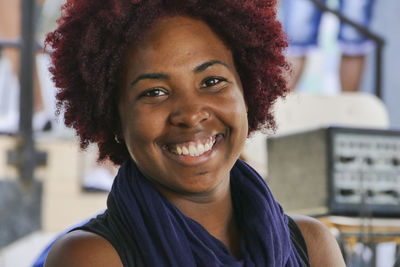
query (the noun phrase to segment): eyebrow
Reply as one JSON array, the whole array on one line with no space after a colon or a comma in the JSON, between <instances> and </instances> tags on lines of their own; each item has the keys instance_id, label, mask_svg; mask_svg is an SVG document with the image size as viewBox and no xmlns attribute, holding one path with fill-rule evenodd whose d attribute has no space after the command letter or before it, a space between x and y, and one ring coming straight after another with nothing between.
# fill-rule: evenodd
<instances>
[{"instance_id":1,"label":"eyebrow","mask_svg":"<svg viewBox=\"0 0 400 267\"><path fill-rule=\"evenodd\" d=\"M141 80L146 79L162 79L164 80L169 79L169 75L161 73L149 73L145 74L142 74L137 77L131 84L131 86L135 85L137 83Z\"/></svg>"},{"instance_id":2,"label":"eyebrow","mask_svg":"<svg viewBox=\"0 0 400 267\"><path fill-rule=\"evenodd\" d=\"M164 80L166 80L170 78L170 76L166 74L162 73L145 73L147 74L142 74L138 76L135 80L131 82L131 86L135 85L137 83L141 80L145 79ZM207 68L216 64L219 64L224 66L230 69L229 65L221 61L217 60L210 60L212 61L208 61L194 68L193 72L197 73L206 70Z\"/></svg>"},{"instance_id":3,"label":"eyebrow","mask_svg":"<svg viewBox=\"0 0 400 267\"><path fill-rule=\"evenodd\" d=\"M216 64L220 64L228 68L229 69L230 69L229 65L221 61L217 60L213 60L206 62L196 67L195 66L194 72L197 73L203 71L209 67Z\"/></svg>"}]
</instances>

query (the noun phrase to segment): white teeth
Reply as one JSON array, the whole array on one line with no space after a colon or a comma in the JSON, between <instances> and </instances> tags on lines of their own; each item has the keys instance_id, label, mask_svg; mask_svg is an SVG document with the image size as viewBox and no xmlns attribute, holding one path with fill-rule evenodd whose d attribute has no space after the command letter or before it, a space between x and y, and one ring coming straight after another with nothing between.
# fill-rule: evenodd
<instances>
[{"instance_id":1,"label":"white teeth","mask_svg":"<svg viewBox=\"0 0 400 267\"><path fill-rule=\"evenodd\" d=\"M196 156L197 154L197 150L195 146L194 145L190 145L189 148L189 152L191 156Z\"/></svg>"},{"instance_id":2,"label":"white teeth","mask_svg":"<svg viewBox=\"0 0 400 267\"><path fill-rule=\"evenodd\" d=\"M209 149L211 148L209 144L210 143L206 143L204 146L205 151L211 150Z\"/></svg>"},{"instance_id":3,"label":"white teeth","mask_svg":"<svg viewBox=\"0 0 400 267\"><path fill-rule=\"evenodd\" d=\"M185 147L182 147L182 154L184 155L188 155L189 154L189 150Z\"/></svg>"},{"instance_id":4,"label":"white teeth","mask_svg":"<svg viewBox=\"0 0 400 267\"><path fill-rule=\"evenodd\" d=\"M198 155L202 154L205 150L204 145L202 144L198 144L197 147L197 153Z\"/></svg>"},{"instance_id":5,"label":"white teeth","mask_svg":"<svg viewBox=\"0 0 400 267\"><path fill-rule=\"evenodd\" d=\"M205 144L197 143L197 145L195 144L190 144L189 147L180 145L182 146L177 145L175 149L175 151L171 151L174 153L180 155L201 156L200 155L207 151L211 150L215 142L216 141L214 137L210 137L206 140Z\"/></svg>"}]
</instances>

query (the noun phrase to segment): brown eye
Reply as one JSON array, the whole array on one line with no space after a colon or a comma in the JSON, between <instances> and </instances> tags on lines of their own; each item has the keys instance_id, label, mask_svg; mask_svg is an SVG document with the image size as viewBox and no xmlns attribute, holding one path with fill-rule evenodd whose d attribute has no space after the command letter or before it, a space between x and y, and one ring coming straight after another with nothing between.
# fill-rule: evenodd
<instances>
[{"instance_id":1,"label":"brown eye","mask_svg":"<svg viewBox=\"0 0 400 267\"><path fill-rule=\"evenodd\" d=\"M219 77L211 77L209 78L208 78L204 80L203 81L201 85L201 88L210 87L214 86L222 82L225 82L226 80L225 78Z\"/></svg>"},{"instance_id":2,"label":"brown eye","mask_svg":"<svg viewBox=\"0 0 400 267\"><path fill-rule=\"evenodd\" d=\"M158 97L162 96L167 95L167 94L168 93L163 90L159 88L155 88L147 90L140 95L140 97Z\"/></svg>"}]
</instances>

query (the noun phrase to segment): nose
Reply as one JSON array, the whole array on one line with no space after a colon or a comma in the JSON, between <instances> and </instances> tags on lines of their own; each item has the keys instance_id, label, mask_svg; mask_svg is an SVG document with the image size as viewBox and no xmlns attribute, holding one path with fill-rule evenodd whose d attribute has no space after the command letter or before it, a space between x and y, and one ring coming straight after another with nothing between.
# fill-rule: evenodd
<instances>
[{"instance_id":1,"label":"nose","mask_svg":"<svg viewBox=\"0 0 400 267\"><path fill-rule=\"evenodd\" d=\"M182 101L184 102L172 112L169 119L171 124L175 126L184 127L189 128L194 127L203 122L209 119L211 115L208 109L202 104L190 103L192 101Z\"/></svg>"}]
</instances>

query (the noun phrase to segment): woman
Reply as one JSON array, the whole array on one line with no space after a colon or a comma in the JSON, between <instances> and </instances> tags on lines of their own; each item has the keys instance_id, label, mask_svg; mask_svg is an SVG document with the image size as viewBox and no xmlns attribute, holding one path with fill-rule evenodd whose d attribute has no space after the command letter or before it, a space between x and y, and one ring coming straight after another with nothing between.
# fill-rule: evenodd
<instances>
[{"instance_id":1,"label":"woman","mask_svg":"<svg viewBox=\"0 0 400 267\"><path fill-rule=\"evenodd\" d=\"M59 240L49 253L45 266L309 266L308 260L315 266L344 266L337 244L327 230L316 221L303 217L295 217L301 232L293 221L285 215L260 177L247 165L238 159L248 134L264 126L274 127L274 123L270 111L271 104L287 91L282 70L286 66L282 52L286 45L280 25L275 18L275 1L216 0L212 1L129 1L125 0L85 1L67 1L58 29L48 36L48 43L54 48L52 73L60 90L58 94L59 108L65 108L65 123L75 128L81 139L81 146L86 147L89 142L97 142L100 151L99 160L110 158L115 164L122 164L107 202L107 211L84 226L71 232Z\"/></svg>"}]
</instances>

